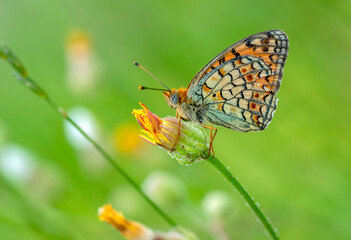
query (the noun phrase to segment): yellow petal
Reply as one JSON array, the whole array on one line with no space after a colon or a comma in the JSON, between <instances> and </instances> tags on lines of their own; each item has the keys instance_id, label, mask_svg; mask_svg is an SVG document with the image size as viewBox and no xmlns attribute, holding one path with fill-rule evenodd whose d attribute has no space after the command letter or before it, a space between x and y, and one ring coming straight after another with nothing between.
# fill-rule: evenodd
<instances>
[{"instance_id":1,"label":"yellow petal","mask_svg":"<svg viewBox=\"0 0 351 240\"><path fill-rule=\"evenodd\" d=\"M145 130L141 130L141 134L142 133L145 135L141 135L139 136L143 136L147 138L147 139L144 140L150 139L153 144L161 144L161 142L155 134L151 133L150 132Z\"/></svg>"}]
</instances>

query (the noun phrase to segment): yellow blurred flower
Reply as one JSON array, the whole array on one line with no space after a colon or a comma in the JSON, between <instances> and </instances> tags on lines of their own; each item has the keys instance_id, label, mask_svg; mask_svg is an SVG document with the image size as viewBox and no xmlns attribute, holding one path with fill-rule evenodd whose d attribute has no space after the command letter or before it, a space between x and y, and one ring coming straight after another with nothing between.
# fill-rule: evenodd
<instances>
[{"instance_id":1,"label":"yellow blurred flower","mask_svg":"<svg viewBox=\"0 0 351 240\"><path fill-rule=\"evenodd\" d=\"M67 37L67 43L66 41L67 46L67 50L72 54L78 55L82 56L82 55L86 56L90 52L91 48L91 41L89 36L85 31L81 30L76 30L69 33L69 35Z\"/></svg>"},{"instance_id":2,"label":"yellow blurred flower","mask_svg":"<svg viewBox=\"0 0 351 240\"><path fill-rule=\"evenodd\" d=\"M70 88L76 93L83 93L87 91L92 89L96 81L97 69L97 64L96 60L94 56L92 42L90 37L88 33L82 30L77 30L69 33L67 37L66 44L66 55L67 77L68 83Z\"/></svg>"},{"instance_id":3,"label":"yellow blurred flower","mask_svg":"<svg viewBox=\"0 0 351 240\"><path fill-rule=\"evenodd\" d=\"M138 155L138 153L142 152L142 148L141 141L139 137L139 131L136 127L136 126L129 124L123 124L119 126L118 126L113 133L113 143L118 152L125 154L134 154Z\"/></svg>"}]
</instances>

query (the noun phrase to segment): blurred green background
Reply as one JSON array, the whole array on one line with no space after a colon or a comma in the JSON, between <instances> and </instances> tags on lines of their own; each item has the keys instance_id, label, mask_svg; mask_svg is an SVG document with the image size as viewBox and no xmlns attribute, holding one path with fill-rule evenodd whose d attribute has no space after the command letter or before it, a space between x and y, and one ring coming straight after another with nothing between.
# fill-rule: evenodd
<instances>
[{"instance_id":1,"label":"blurred green background","mask_svg":"<svg viewBox=\"0 0 351 240\"><path fill-rule=\"evenodd\" d=\"M160 92L138 91L138 85L160 87L158 83L131 63L137 60L171 87L186 86L199 69L226 47L251 34L272 29L280 29L286 32L290 41L290 50L280 91L278 108L268 129L258 133L242 133L220 128L215 141L216 154L241 181L276 227L282 239L351 239L351 109L351 83L350 79L351 47L351 1L298 1L234 1L230 0L208 1L176 1L54 0L50 1L34 0L0 0L0 41L6 42L20 58L34 79L92 135L105 147L108 151L179 224L197 234L200 239L268 239L261 225L241 199L214 169L206 164L200 163L187 167L180 165L163 151L139 140L137 135L140 128L131 114L132 108L139 108L138 102L142 102L152 111L160 116L176 114L166 105ZM152 228L167 231L170 227L90 146L65 125L61 117L43 101L18 83L11 74L11 68L2 60L0 69L0 239L122 239L119 233L106 224L97 220L97 208L109 202L128 218L138 221Z\"/></svg>"}]
</instances>

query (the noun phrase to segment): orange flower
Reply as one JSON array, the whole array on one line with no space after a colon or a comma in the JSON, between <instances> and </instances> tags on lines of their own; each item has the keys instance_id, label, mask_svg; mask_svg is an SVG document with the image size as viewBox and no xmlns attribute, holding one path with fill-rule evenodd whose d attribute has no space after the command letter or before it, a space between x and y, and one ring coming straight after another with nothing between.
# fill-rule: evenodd
<instances>
[{"instance_id":1,"label":"orange flower","mask_svg":"<svg viewBox=\"0 0 351 240\"><path fill-rule=\"evenodd\" d=\"M99 220L105 221L111 225L121 233L123 237L129 240L157 240L155 239L162 240L197 240L197 237L192 233L180 227L173 228L170 232L161 232L150 228L140 223L128 220L124 217L122 213L116 211L112 208L111 204L109 204L99 208L98 212Z\"/></svg>"},{"instance_id":2,"label":"orange flower","mask_svg":"<svg viewBox=\"0 0 351 240\"><path fill-rule=\"evenodd\" d=\"M208 154L209 144L209 137L201 126L195 123L182 121L179 127L179 119L172 117L161 118L149 111L146 106L140 103L143 109L133 110L133 114L136 118L139 124L143 127L141 138L152 144L157 145L169 151L169 154L182 164L191 164L196 160L200 160ZM175 146L174 151L170 152L174 144L177 138L178 138L177 144Z\"/></svg>"},{"instance_id":3,"label":"orange flower","mask_svg":"<svg viewBox=\"0 0 351 240\"><path fill-rule=\"evenodd\" d=\"M178 125L177 119L171 118L166 118L162 119L156 115L149 111L147 107L141 103L139 104L144 108L137 110L134 109L132 113L136 118L138 122L143 128L141 131L143 133L140 137L150 143L156 145L160 146L168 150L171 149L176 139L178 132L177 128L174 127Z\"/></svg>"},{"instance_id":4,"label":"orange flower","mask_svg":"<svg viewBox=\"0 0 351 240\"><path fill-rule=\"evenodd\" d=\"M151 239L153 238L149 238L154 235L152 230L141 224L133 221L130 221L125 218L124 217L122 213L116 211L112 208L111 203L100 208L99 209L98 213L99 217L99 220L104 221L108 223L120 232L125 238L130 240L147 239Z\"/></svg>"}]
</instances>

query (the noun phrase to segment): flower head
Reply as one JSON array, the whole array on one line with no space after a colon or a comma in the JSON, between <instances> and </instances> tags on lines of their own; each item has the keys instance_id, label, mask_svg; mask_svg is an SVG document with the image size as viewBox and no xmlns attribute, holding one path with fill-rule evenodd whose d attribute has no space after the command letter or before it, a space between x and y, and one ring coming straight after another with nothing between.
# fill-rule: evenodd
<instances>
[{"instance_id":1,"label":"flower head","mask_svg":"<svg viewBox=\"0 0 351 240\"><path fill-rule=\"evenodd\" d=\"M116 211L112 208L111 204L109 204L99 208L98 212L99 220L104 221L108 223L120 232L123 236L125 238L129 240L157 240L155 239L162 240L197 240L197 237L192 233L180 227L177 227L168 232L163 232L157 231L146 226L140 223L133 221L131 221L125 218L122 213Z\"/></svg>"},{"instance_id":2,"label":"flower head","mask_svg":"<svg viewBox=\"0 0 351 240\"><path fill-rule=\"evenodd\" d=\"M147 141L152 144L157 145L163 146L167 147L168 140L160 130L161 130L161 125L163 121L163 120L156 115L149 111L146 106L141 103L139 104L144 108L142 109L136 110L134 109L132 113L136 118L138 122L144 129L142 132L145 135L140 135L141 138Z\"/></svg>"},{"instance_id":3,"label":"flower head","mask_svg":"<svg viewBox=\"0 0 351 240\"><path fill-rule=\"evenodd\" d=\"M161 118L154 114L146 108L146 106L140 103L143 109L133 110L133 114L136 118L138 122L143 128L141 138L142 138L152 144L157 145L164 149L169 151L169 154L183 164L190 164L196 160L202 159L202 157L207 155L209 147L209 138L203 128L197 124L190 122L188 123L181 120L180 127L180 134L179 131L179 119L172 117ZM170 152L176 141L177 142L174 148L174 151Z\"/></svg>"},{"instance_id":4,"label":"flower head","mask_svg":"<svg viewBox=\"0 0 351 240\"><path fill-rule=\"evenodd\" d=\"M109 204L102 207L98 209L99 220L104 221L108 223L116 229L127 239L133 240L144 239L152 239L149 237L153 235L152 230L139 223L132 221L130 221L125 218L124 218L123 214L114 210L110 204Z\"/></svg>"}]
</instances>

